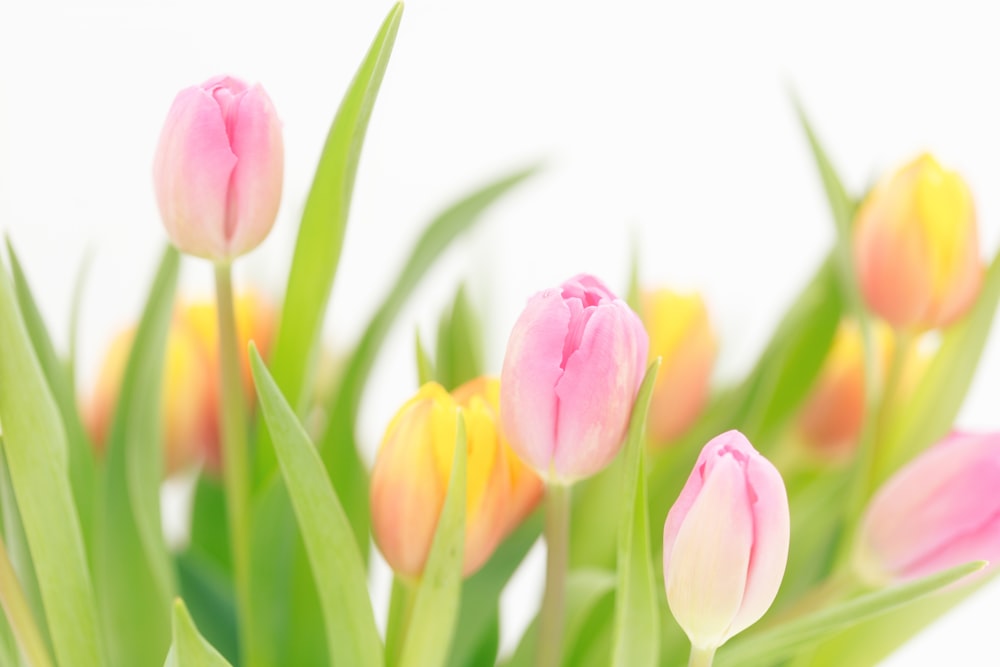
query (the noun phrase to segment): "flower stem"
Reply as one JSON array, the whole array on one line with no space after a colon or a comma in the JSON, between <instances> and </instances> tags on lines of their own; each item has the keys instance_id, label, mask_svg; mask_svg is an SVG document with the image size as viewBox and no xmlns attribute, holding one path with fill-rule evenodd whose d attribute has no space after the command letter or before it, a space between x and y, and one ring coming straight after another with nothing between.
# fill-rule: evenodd
<instances>
[{"instance_id":1,"label":"flower stem","mask_svg":"<svg viewBox=\"0 0 1000 667\"><path fill-rule=\"evenodd\" d=\"M570 489L568 485L552 484L547 487L547 495L545 521L545 535L547 551L546 585L540 615L540 629L537 659L537 667L556 667L560 664L565 620L565 590L568 554L570 506Z\"/></svg>"},{"instance_id":2,"label":"flower stem","mask_svg":"<svg viewBox=\"0 0 1000 667\"><path fill-rule=\"evenodd\" d=\"M389 614L386 631L386 667L395 667L399 661L409 625L416 596L416 592L412 584L397 576L393 580L390 599Z\"/></svg>"},{"instance_id":3,"label":"flower stem","mask_svg":"<svg viewBox=\"0 0 1000 667\"><path fill-rule=\"evenodd\" d=\"M221 429L223 472L233 565L241 652L244 664L253 666L254 662L251 646L253 636L250 589L249 482L247 424L247 410L240 366L230 264L216 264L215 271L219 333L219 351L221 382Z\"/></svg>"},{"instance_id":4,"label":"flower stem","mask_svg":"<svg viewBox=\"0 0 1000 667\"><path fill-rule=\"evenodd\" d=\"M711 667L714 659L715 652L715 648L698 648L692 645L688 666L689 667Z\"/></svg>"},{"instance_id":5,"label":"flower stem","mask_svg":"<svg viewBox=\"0 0 1000 667\"><path fill-rule=\"evenodd\" d=\"M0 540L0 606L2 606L19 648L29 664L35 667L51 667L53 663L16 574L7 553L4 543Z\"/></svg>"}]
</instances>

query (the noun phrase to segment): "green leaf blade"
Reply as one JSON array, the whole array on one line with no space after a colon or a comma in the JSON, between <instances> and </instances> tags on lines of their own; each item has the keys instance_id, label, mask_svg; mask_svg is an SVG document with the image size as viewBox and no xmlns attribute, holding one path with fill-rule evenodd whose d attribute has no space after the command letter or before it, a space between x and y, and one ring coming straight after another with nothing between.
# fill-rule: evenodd
<instances>
[{"instance_id":1,"label":"green leaf blade","mask_svg":"<svg viewBox=\"0 0 1000 667\"><path fill-rule=\"evenodd\" d=\"M182 600L177 599L173 606L173 621L172 644L163 667L231 667L230 663L201 636Z\"/></svg>"},{"instance_id":2,"label":"green leaf blade","mask_svg":"<svg viewBox=\"0 0 1000 667\"><path fill-rule=\"evenodd\" d=\"M3 444L10 476L36 573L55 658L59 664L86 667L103 667L105 655L96 613L97 607L87 562L85 546L69 479L66 435L57 406L36 356L18 306L14 288L5 268L0 265L0 420L4 433Z\"/></svg>"},{"instance_id":3,"label":"green leaf blade","mask_svg":"<svg viewBox=\"0 0 1000 667\"><path fill-rule=\"evenodd\" d=\"M658 358L650 364L635 401L626 440L623 496L625 500L619 526L612 664L616 667L653 667L659 663L659 611L656 593L656 579L652 554L646 495L646 480L644 460L646 445L646 424L655 381L662 359Z\"/></svg>"},{"instance_id":4,"label":"green leaf blade","mask_svg":"<svg viewBox=\"0 0 1000 667\"><path fill-rule=\"evenodd\" d=\"M277 458L305 546L319 596L328 646L334 665L378 665L384 662L384 653L368 595L364 565L349 523L313 445L266 367L255 346L251 344L250 353L252 371L264 420L271 434Z\"/></svg>"},{"instance_id":5,"label":"green leaf blade","mask_svg":"<svg viewBox=\"0 0 1000 667\"><path fill-rule=\"evenodd\" d=\"M450 480L422 577L417 590L409 627L403 644L399 663L400 667L440 667L446 664L448 649L451 643L460 602L464 554L467 462L467 442L464 418L456 411L456 439Z\"/></svg>"},{"instance_id":6,"label":"green leaf blade","mask_svg":"<svg viewBox=\"0 0 1000 667\"><path fill-rule=\"evenodd\" d=\"M371 114L387 67L403 11L402 3L397 3L388 14L347 90L331 126L304 210L293 258L272 358L275 379L297 413L301 411L308 374L315 353L343 244L358 165ZM274 452L264 434L258 447L257 480L265 480L275 468Z\"/></svg>"}]
</instances>

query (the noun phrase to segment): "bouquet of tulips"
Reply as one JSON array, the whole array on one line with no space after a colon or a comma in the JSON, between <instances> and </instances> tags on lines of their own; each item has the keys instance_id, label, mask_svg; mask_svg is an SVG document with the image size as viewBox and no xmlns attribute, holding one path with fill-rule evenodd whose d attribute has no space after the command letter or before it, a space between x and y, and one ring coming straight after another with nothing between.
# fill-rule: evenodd
<instances>
[{"instance_id":1,"label":"bouquet of tulips","mask_svg":"<svg viewBox=\"0 0 1000 667\"><path fill-rule=\"evenodd\" d=\"M267 667L660 666L873 665L990 579L989 562L1000 555L1000 435L952 431L990 329L1000 292L1000 262L983 267L971 194L962 179L925 154L886 175L863 197L847 192L801 113L837 229L835 246L784 316L746 378L730 387L710 385L718 342L701 298L642 286L638 266L619 296L601 279L583 272L531 296L509 334L500 376L485 375L478 305L461 288L440 321L434 346L416 340L414 361L421 384L388 424L372 467L360 455L355 428L361 396L387 333L425 273L456 238L470 232L482 212L534 172L516 172L459 200L428 225L354 348L335 357L322 345L321 329L344 238L359 155L403 10L397 4L384 21L335 115L301 220L282 303L233 289L232 263L265 240L276 218L283 177L282 131L265 89L223 76L181 91L169 110L152 165L156 199L169 240L137 325L113 341L95 387L77 399L73 367L54 348L12 244L0 273L0 604L0 664L39 667ZM499 649L500 596L530 549L542 539L547 561L541 604L522 600L517 613L530 623L512 652ZM161 518L160 483L178 473L194 480L186 542L168 547ZM206 303L174 303L182 253L214 263L217 299ZM377 620L367 584L373 543L394 572L387 618Z\"/></svg>"}]
</instances>

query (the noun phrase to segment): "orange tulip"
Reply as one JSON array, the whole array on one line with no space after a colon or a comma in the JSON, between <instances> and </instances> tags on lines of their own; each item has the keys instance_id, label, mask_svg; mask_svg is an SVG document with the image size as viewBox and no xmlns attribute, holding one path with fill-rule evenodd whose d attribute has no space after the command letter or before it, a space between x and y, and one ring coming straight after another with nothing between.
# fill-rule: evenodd
<instances>
[{"instance_id":1,"label":"orange tulip","mask_svg":"<svg viewBox=\"0 0 1000 667\"><path fill-rule=\"evenodd\" d=\"M695 421L703 409L708 397L712 370L717 351L717 343L709 321L707 309L701 297L696 294L684 295L666 289L644 292L642 299L642 314L649 336L650 345L649 358L662 357L662 364L656 380L649 415L648 428L651 440L658 445L669 442L682 435Z\"/></svg>"}]
</instances>

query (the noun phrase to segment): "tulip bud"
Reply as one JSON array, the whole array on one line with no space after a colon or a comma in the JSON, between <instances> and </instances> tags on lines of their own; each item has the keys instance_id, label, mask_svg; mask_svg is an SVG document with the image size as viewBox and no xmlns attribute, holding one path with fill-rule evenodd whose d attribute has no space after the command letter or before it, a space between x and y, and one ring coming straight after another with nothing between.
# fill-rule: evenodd
<instances>
[{"instance_id":1,"label":"tulip bud","mask_svg":"<svg viewBox=\"0 0 1000 667\"><path fill-rule=\"evenodd\" d=\"M161 134L154 162L154 185L161 216L170 240L183 252L217 261L228 261L253 249L266 237L274 223L281 197L283 166L283 148L280 124L271 101L261 86L248 87L243 81L230 77L218 77L181 91L174 100Z\"/></svg>"},{"instance_id":2,"label":"tulip bud","mask_svg":"<svg viewBox=\"0 0 1000 667\"><path fill-rule=\"evenodd\" d=\"M671 611L695 648L712 651L758 620L769 608L778 591L786 566L790 535L790 522L787 496L781 476L772 464L758 453L740 432L730 431L714 438L703 448L693 471L667 517L664 529L664 574L667 598Z\"/></svg>"},{"instance_id":3,"label":"tulip bud","mask_svg":"<svg viewBox=\"0 0 1000 667\"><path fill-rule=\"evenodd\" d=\"M988 434L953 433L902 468L882 486L872 499L862 518L859 536L854 553L856 570L867 583L878 585L914 579L975 560L995 561L1000 559L1000 455L1000 433Z\"/></svg>"},{"instance_id":4,"label":"tulip bud","mask_svg":"<svg viewBox=\"0 0 1000 667\"><path fill-rule=\"evenodd\" d=\"M649 358L662 357L662 364L655 383L649 414L648 428L651 439L655 444L664 444L679 437L691 426L703 409L708 396L712 369L717 351L717 345L703 300L698 294L684 295L664 289L643 293L642 314L650 339Z\"/></svg>"},{"instance_id":5,"label":"tulip bud","mask_svg":"<svg viewBox=\"0 0 1000 667\"><path fill-rule=\"evenodd\" d=\"M168 333L164 362L162 394L162 419L165 471L169 475L201 462L213 473L221 469L219 422L219 372L215 305L211 302L194 302L176 309ZM135 330L128 329L117 336L107 350L94 391L84 412L85 425L96 447L101 451L107 439ZM263 355L270 348L275 319L274 309L255 293L244 293L235 299L237 326L241 349L245 350L249 340L254 340ZM253 390L248 366L245 377L248 398Z\"/></svg>"},{"instance_id":6,"label":"tulip bud","mask_svg":"<svg viewBox=\"0 0 1000 667\"><path fill-rule=\"evenodd\" d=\"M511 446L525 462L547 480L566 483L594 474L608 464L621 449L634 401L645 370L649 340L637 315L593 276L579 274L559 287L533 295L513 328L506 350L501 379L501 417Z\"/></svg>"},{"instance_id":7,"label":"tulip bud","mask_svg":"<svg viewBox=\"0 0 1000 667\"><path fill-rule=\"evenodd\" d=\"M462 392L460 402L437 383L431 382L422 386L416 395L403 406L390 422L375 460L371 481L372 528L375 540L389 565L399 574L406 577L419 577L423 572L449 485L456 435L456 412L460 411L465 421L467 448L466 528L463 573L468 576L486 561L497 545L506 526L508 476L494 410L483 395L474 391Z\"/></svg>"},{"instance_id":8,"label":"tulip bud","mask_svg":"<svg viewBox=\"0 0 1000 667\"><path fill-rule=\"evenodd\" d=\"M969 189L958 174L944 169L932 156L925 154L882 180L864 202L857 215L854 233L854 254L861 289L871 309L897 328L934 328L947 326L962 316L976 299L982 281L983 267L979 254L978 237L974 207Z\"/></svg>"}]
</instances>

